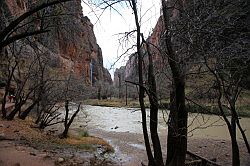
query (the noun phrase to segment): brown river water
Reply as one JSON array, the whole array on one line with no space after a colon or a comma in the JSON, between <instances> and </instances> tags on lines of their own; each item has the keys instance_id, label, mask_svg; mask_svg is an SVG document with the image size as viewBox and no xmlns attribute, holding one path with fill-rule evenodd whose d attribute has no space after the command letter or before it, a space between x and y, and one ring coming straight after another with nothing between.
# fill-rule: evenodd
<instances>
[{"instance_id":1,"label":"brown river water","mask_svg":"<svg viewBox=\"0 0 250 166\"><path fill-rule=\"evenodd\" d=\"M85 113L81 112L76 118L71 129L80 130L84 126L86 126L90 134L96 136L106 139L114 148L115 152L114 156L118 159L120 163L119 165L141 165L141 162L146 163L145 149L143 139L141 123L141 115L140 110L133 108L120 108L108 107L92 106L86 105L84 107ZM230 165L231 152L230 151L230 137L225 123L221 117L216 115L207 115L203 114L189 113L188 126L188 149L198 154L206 157L209 159L216 158L221 165ZM166 154L167 127L166 123L168 115L168 111L161 110L159 113L159 126L158 131L161 141L163 154ZM240 121L242 126L246 131L247 138L250 140L250 118L241 118ZM238 131L237 138L240 143L239 147L243 152L241 153L245 154L245 148L240 134ZM250 157L248 153L247 157L242 156L242 165L250 165ZM149 116L147 116L149 122Z\"/></svg>"}]
</instances>

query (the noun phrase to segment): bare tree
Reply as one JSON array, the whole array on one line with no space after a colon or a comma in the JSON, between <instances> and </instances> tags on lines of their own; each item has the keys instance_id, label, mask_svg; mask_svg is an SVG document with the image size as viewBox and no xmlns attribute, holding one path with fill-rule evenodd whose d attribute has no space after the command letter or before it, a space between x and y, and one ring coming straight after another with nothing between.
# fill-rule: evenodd
<instances>
[{"instance_id":1,"label":"bare tree","mask_svg":"<svg viewBox=\"0 0 250 166\"><path fill-rule=\"evenodd\" d=\"M70 112L69 107L69 103L68 99L65 103L65 111L64 126L64 130L62 134L59 136L62 138L67 138L68 134L69 128L71 125L74 119L78 113L81 109L81 102L78 106L77 109L69 119L69 110Z\"/></svg>"},{"instance_id":2,"label":"bare tree","mask_svg":"<svg viewBox=\"0 0 250 166\"><path fill-rule=\"evenodd\" d=\"M183 3L178 1L170 1L168 6L164 5L165 1L162 1L163 7L163 17L172 19L165 20L165 26L167 25L173 29L172 31L164 31L165 35L171 35L168 42L174 44L174 51L180 55L184 54L184 59L191 64L195 61L202 67L207 66L207 72L210 72L210 79L212 75L214 83L214 91L217 92L217 104L221 114L227 125L230 135L232 143L232 152L233 154L232 165L240 165L239 151L236 136L236 127L238 126L243 136L249 152L249 146L243 130L240 125L238 115L236 109L236 102L240 94L244 88L243 82L246 82L246 74L249 67L247 62L249 61L249 41L248 37L249 30L247 20L249 13L247 9L247 2L243 0L235 2L236 1L226 0L228 1L218 2L210 1L206 2L198 1L192 1ZM182 60L178 59L175 59L168 54L170 67L171 65L171 59L176 63L182 64ZM231 119L229 120L225 113L228 109L230 113ZM187 72L190 68L186 64L183 73ZM178 43L182 43L182 49L178 51ZM174 18L173 19L167 14L173 14ZM167 13L167 9L174 12ZM166 44L167 49L169 49L167 42ZM172 74L175 80L176 75Z\"/></svg>"},{"instance_id":3,"label":"bare tree","mask_svg":"<svg viewBox=\"0 0 250 166\"><path fill-rule=\"evenodd\" d=\"M7 112L5 107L6 107L7 96L8 96L10 91L11 85L11 83L13 79L14 73L17 67L19 62L17 61L19 60L14 60L13 61L14 57L10 56L6 50L4 57L5 61L2 61L2 64L1 64L3 71L8 71L5 73L1 73L3 74L5 78L7 78L5 87L5 91L2 101L2 109L1 107L2 113L2 118L6 118Z\"/></svg>"},{"instance_id":4,"label":"bare tree","mask_svg":"<svg viewBox=\"0 0 250 166\"><path fill-rule=\"evenodd\" d=\"M4 28L0 33L0 50L11 43L20 39L27 38L27 37L39 34L48 32L50 30L45 28L39 29L29 31L29 29L23 32L19 33L13 33L16 32L19 28L23 28L27 23L23 25L20 25L24 20L30 17L35 13L39 12L39 11L51 6L53 6L57 4L69 1L72 1L70 0L51 0L53 1L39 3L29 10L14 20L9 23L9 25Z\"/></svg>"}]
</instances>

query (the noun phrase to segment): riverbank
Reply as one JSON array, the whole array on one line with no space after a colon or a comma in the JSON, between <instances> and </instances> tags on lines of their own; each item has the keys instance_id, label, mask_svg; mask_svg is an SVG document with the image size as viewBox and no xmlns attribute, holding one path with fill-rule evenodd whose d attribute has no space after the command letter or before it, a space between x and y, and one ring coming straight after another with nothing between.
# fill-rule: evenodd
<instances>
[{"instance_id":1,"label":"riverbank","mask_svg":"<svg viewBox=\"0 0 250 166\"><path fill-rule=\"evenodd\" d=\"M0 121L0 166L7 166L17 164L26 166L31 165L45 166L60 165L89 165L93 166L98 165L103 166L107 165L114 166L122 165L123 166L139 166L142 162L146 164L147 160L143 137L141 127L141 113L135 109L118 108L91 106L85 105L84 110L78 114L70 129L70 137L64 140L58 138L57 136L60 132L60 127L55 126L42 132L34 126L31 120L23 121L18 119L11 121ZM198 116L194 114L190 116L192 123L189 129L197 128L188 134L188 150L207 159L215 161L223 166L231 165L231 148L229 136L225 135L226 127L213 117L220 118L217 116L209 115ZM161 140L162 150L165 157L166 153L167 127L161 114L159 121L159 125L158 132ZM248 154L244 144L238 137L242 166L246 166L250 165L250 155ZM247 118L242 118L243 126L248 131L249 122ZM194 125L199 121L200 129ZM202 124L202 120L206 122L205 127ZM86 128L90 136L89 137L85 130ZM248 137L250 133L246 133Z\"/></svg>"},{"instance_id":2,"label":"riverbank","mask_svg":"<svg viewBox=\"0 0 250 166\"><path fill-rule=\"evenodd\" d=\"M101 136L105 139L109 141L110 144L114 147L119 160L122 166L140 166L142 163L147 164L147 159L146 152L144 144L143 135L141 134L126 132L113 132L96 129L91 129L90 133L96 136ZM202 138L198 138L188 137L188 150L195 154L203 157L209 160L213 161L222 166L228 166L232 165L231 159L232 155L231 150L231 144L230 140L218 139ZM250 156L247 152L247 150L243 142L239 140L239 146L241 162L241 166L250 166ZM165 160L166 156L166 135L160 135L162 150Z\"/></svg>"},{"instance_id":3,"label":"riverbank","mask_svg":"<svg viewBox=\"0 0 250 166\"><path fill-rule=\"evenodd\" d=\"M31 127L33 124L31 120L25 121L20 120L16 120L10 121L0 120L0 165L3 166L17 165L26 166L30 165L43 166L66 165L115 165L113 160L108 157L109 152L113 152L113 148L104 140L100 138L91 136L83 137L77 137L71 136L66 139L61 139L51 131L42 131L36 128Z\"/></svg>"},{"instance_id":4,"label":"riverbank","mask_svg":"<svg viewBox=\"0 0 250 166\"><path fill-rule=\"evenodd\" d=\"M101 100L95 99L89 99L84 101L84 103L88 105L99 106L111 107L115 107L122 108L120 107L131 108L140 108L139 102L136 100L128 99L127 101L127 105L125 99L111 98L113 99L105 99ZM188 112L193 113L198 113L216 115L220 115L220 111L219 111L218 107L211 105L197 105L190 103L187 105ZM239 117L250 117L250 105L240 105L242 106L237 106L237 109ZM162 109L169 109L170 107L170 105L168 101L161 101L159 104L159 108ZM145 107L148 108L150 106L148 101L146 99L145 103ZM225 113L228 117L230 114L231 113L227 110L225 110Z\"/></svg>"},{"instance_id":5,"label":"riverbank","mask_svg":"<svg viewBox=\"0 0 250 166\"><path fill-rule=\"evenodd\" d=\"M85 105L84 109L88 115L90 120L87 127L90 134L99 137L101 137L108 141L114 148L118 159L123 166L140 165L141 162L146 163L147 161L142 131L141 120L141 114L138 109L109 107L91 106ZM206 158L210 160L215 160L222 165L230 165L231 161L231 146L230 137L224 121L219 116L211 115L202 115L194 113L190 113L189 117L188 140L188 149L192 152L198 155ZM167 126L162 113L159 116L159 120L158 131L164 156L166 155ZM239 144L242 161L242 165L246 166L250 165L250 157L243 142L240 133L237 137ZM242 118L240 120L243 127L246 131L247 139L250 135L250 118ZM78 118L75 122L75 129L81 125L84 124L83 118ZM147 121L149 122L149 117L147 114ZM81 117L81 113L78 115Z\"/></svg>"}]
</instances>

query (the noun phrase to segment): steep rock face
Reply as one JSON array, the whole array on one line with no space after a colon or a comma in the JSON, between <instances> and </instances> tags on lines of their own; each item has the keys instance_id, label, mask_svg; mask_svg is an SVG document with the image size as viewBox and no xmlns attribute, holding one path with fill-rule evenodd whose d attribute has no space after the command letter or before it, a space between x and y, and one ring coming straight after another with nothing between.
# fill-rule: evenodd
<instances>
[{"instance_id":1,"label":"steep rock face","mask_svg":"<svg viewBox=\"0 0 250 166\"><path fill-rule=\"evenodd\" d=\"M160 50L155 47L161 47L161 36L163 32L163 23L162 18L161 16L158 20L156 25L151 35L147 38L147 42L151 43L151 45L150 50L153 57L153 61L156 73L162 71L163 69L164 63L161 55L159 51ZM136 54L131 54L133 55L130 55L129 59L126 64L126 66L122 66L119 70L118 68L117 71L121 71L121 68L125 68L124 73L119 72L125 80L136 81L138 76L137 69L137 58ZM145 75L147 72L148 55L144 55L144 70L143 70ZM113 76L115 80L117 74Z\"/></svg>"},{"instance_id":2,"label":"steep rock face","mask_svg":"<svg viewBox=\"0 0 250 166\"><path fill-rule=\"evenodd\" d=\"M117 87L122 86L124 84L125 78L125 66L121 66L119 69L117 68L114 73L114 86Z\"/></svg>"},{"instance_id":3,"label":"steep rock face","mask_svg":"<svg viewBox=\"0 0 250 166\"><path fill-rule=\"evenodd\" d=\"M103 67L103 60L102 53L101 49L97 43L93 29L93 25L87 17L82 14L81 0L76 0L71 2L67 2L63 4L63 8L59 6L53 6L45 9L44 11L49 15L53 15L57 14L57 17L50 17L45 20L48 25L50 24L53 25L49 32L35 37L33 38L44 47L49 50L54 60L51 66L57 68L65 74L69 73L73 73L76 77L84 79L86 84L93 85L98 81L112 82L109 72ZM38 2L40 3L43 1L29 0L2 0L0 3L1 10L0 11L0 15L1 27L0 25L1 30L13 19L27 11L31 7ZM39 21L34 21L34 28L39 28L41 25L41 21L37 20ZM37 15L33 15L32 17L37 18Z\"/></svg>"},{"instance_id":4,"label":"steep rock face","mask_svg":"<svg viewBox=\"0 0 250 166\"><path fill-rule=\"evenodd\" d=\"M164 46L161 39L163 32L163 22L162 17L160 17L150 36L147 38L147 42L150 43L150 51L152 55L153 59L154 68L154 72L158 89L157 89L159 97L167 96L166 95L167 92L168 94L168 87L170 82L168 77L170 73L166 67L164 59L159 50L163 50ZM116 70L121 72L121 68L125 68L124 73L120 72L121 77L124 77L124 80L126 80L134 82L138 82L138 72L137 59L137 55L135 54L131 54L133 55L130 55L129 59L126 64L126 66L123 66L119 69ZM145 46L141 49L144 54L143 63L143 67L144 83L147 84L147 73L148 56L146 52L146 48ZM114 82L116 83L118 79L115 77L117 77L115 72L114 78Z\"/></svg>"}]
</instances>

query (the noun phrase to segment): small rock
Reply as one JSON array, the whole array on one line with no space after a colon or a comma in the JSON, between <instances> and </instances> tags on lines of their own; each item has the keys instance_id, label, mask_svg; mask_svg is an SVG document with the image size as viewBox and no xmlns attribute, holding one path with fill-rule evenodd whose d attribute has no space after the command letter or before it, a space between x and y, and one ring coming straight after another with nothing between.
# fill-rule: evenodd
<instances>
[{"instance_id":1,"label":"small rock","mask_svg":"<svg viewBox=\"0 0 250 166\"><path fill-rule=\"evenodd\" d=\"M36 156L36 154L32 152L30 152L30 155L35 156Z\"/></svg>"},{"instance_id":2,"label":"small rock","mask_svg":"<svg viewBox=\"0 0 250 166\"><path fill-rule=\"evenodd\" d=\"M114 129L120 128L118 126L114 126L116 127Z\"/></svg>"},{"instance_id":3,"label":"small rock","mask_svg":"<svg viewBox=\"0 0 250 166\"><path fill-rule=\"evenodd\" d=\"M21 166L21 164L19 163L15 163L14 166Z\"/></svg>"},{"instance_id":4,"label":"small rock","mask_svg":"<svg viewBox=\"0 0 250 166\"><path fill-rule=\"evenodd\" d=\"M64 158L60 157L57 159L58 163L60 163L64 162Z\"/></svg>"},{"instance_id":5,"label":"small rock","mask_svg":"<svg viewBox=\"0 0 250 166\"><path fill-rule=\"evenodd\" d=\"M109 156L106 152L103 157L106 159L110 158L109 157Z\"/></svg>"},{"instance_id":6,"label":"small rock","mask_svg":"<svg viewBox=\"0 0 250 166\"><path fill-rule=\"evenodd\" d=\"M113 129L112 127L111 129Z\"/></svg>"},{"instance_id":7,"label":"small rock","mask_svg":"<svg viewBox=\"0 0 250 166\"><path fill-rule=\"evenodd\" d=\"M47 154L43 154L45 155L41 155L44 160L49 159L51 159L51 156Z\"/></svg>"},{"instance_id":8,"label":"small rock","mask_svg":"<svg viewBox=\"0 0 250 166\"><path fill-rule=\"evenodd\" d=\"M4 127L4 125L2 124L0 124L0 127Z\"/></svg>"},{"instance_id":9,"label":"small rock","mask_svg":"<svg viewBox=\"0 0 250 166\"><path fill-rule=\"evenodd\" d=\"M20 131L18 130L14 130L15 133Z\"/></svg>"}]
</instances>

